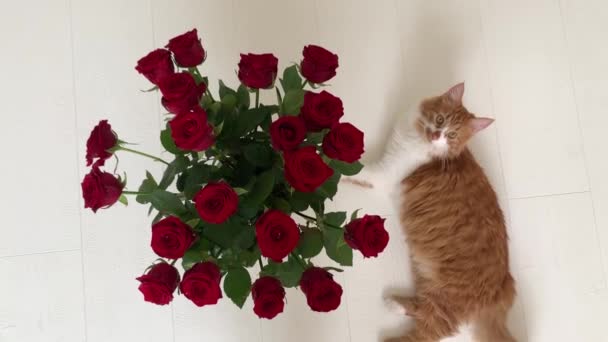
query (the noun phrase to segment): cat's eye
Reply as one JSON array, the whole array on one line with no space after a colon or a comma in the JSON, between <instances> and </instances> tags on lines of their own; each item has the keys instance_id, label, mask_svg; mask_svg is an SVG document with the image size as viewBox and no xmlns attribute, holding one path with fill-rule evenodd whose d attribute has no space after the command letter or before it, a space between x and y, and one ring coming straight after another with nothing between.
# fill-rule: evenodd
<instances>
[{"instance_id":1,"label":"cat's eye","mask_svg":"<svg viewBox=\"0 0 608 342\"><path fill-rule=\"evenodd\" d=\"M447 135L448 138L452 139L456 138L457 134L456 132L452 131L453 132L449 132Z\"/></svg>"},{"instance_id":2,"label":"cat's eye","mask_svg":"<svg viewBox=\"0 0 608 342\"><path fill-rule=\"evenodd\" d=\"M437 115L435 119L437 125L442 125L444 122L444 117L440 115Z\"/></svg>"}]
</instances>

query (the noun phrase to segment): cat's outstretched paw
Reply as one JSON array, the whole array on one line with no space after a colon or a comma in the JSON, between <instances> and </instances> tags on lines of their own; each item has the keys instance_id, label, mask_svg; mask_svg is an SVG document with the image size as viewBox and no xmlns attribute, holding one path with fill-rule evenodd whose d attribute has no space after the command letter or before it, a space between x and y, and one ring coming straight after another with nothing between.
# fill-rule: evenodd
<instances>
[{"instance_id":1,"label":"cat's outstretched paw","mask_svg":"<svg viewBox=\"0 0 608 342\"><path fill-rule=\"evenodd\" d=\"M406 315L407 313L406 309L397 298L397 297L392 295L388 295L383 297L384 304L387 309L391 312L400 315Z\"/></svg>"},{"instance_id":2,"label":"cat's outstretched paw","mask_svg":"<svg viewBox=\"0 0 608 342\"><path fill-rule=\"evenodd\" d=\"M407 297L395 295L387 295L383 298L387 308L393 312L402 315L406 315L412 317L416 317L417 309L416 299L413 297Z\"/></svg>"}]
</instances>

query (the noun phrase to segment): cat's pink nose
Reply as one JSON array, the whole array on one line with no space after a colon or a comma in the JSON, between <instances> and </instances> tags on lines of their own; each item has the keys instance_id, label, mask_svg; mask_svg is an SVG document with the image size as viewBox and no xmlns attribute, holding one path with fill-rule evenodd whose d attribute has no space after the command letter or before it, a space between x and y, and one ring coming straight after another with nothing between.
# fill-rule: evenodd
<instances>
[{"instance_id":1,"label":"cat's pink nose","mask_svg":"<svg viewBox=\"0 0 608 342\"><path fill-rule=\"evenodd\" d=\"M441 133L440 131L436 131L432 133L431 134L431 139L433 140L437 140L441 137Z\"/></svg>"}]
</instances>

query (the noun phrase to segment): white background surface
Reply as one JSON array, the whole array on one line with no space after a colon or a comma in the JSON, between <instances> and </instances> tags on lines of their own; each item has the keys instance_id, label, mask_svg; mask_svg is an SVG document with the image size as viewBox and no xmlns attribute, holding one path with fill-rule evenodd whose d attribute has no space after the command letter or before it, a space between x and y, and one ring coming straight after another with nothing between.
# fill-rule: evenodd
<instances>
[{"instance_id":1,"label":"white background surface","mask_svg":"<svg viewBox=\"0 0 608 342\"><path fill-rule=\"evenodd\" d=\"M259 321L251 311L251 302L241 312L225 299L219 306L199 309L180 296L171 306L158 307L143 302L135 279L154 258L149 247L149 221L142 206L117 207L94 215L83 208L79 184L85 173L84 153L87 134L97 121L106 117L123 138L140 144L139 149L159 153L160 145L157 138L161 121L157 95L138 92L151 86L133 68L137 59L174 36L197 26L209 55L202 71L215 81L220 76L233 85L239 52L275 52L284 67L300 59L301 48L308 43L318 43L340 54L340 68L330 90L344 100L347 119L365 130L367 151L377 153L392 116L421 97L435 94L460 81L466 81L465 101L474 113L497 118L496 124L475 139L474 149L497 190L509 221L513 267L520 294L510 322L520 341L549 342L567 341L608 342L608 193L606 148L608 75L608 3L603 0L443 0L316 1L138 0L0 0L0 99L3 123L0 143L3 153L0 240L0 342L86 341L91 342L153 341L340 342L375 341L379 331L401 323L385 311L380 300L383 288L408 286L408 263L399 227L388 202L344 185L334 206L389 215L388 225L393 237L387 250L378 260L355 259L357 267L337 277L346 289L341 309L326 315L310 313L300 292L288 291L286 312L273 321ZM121 156L121 168L129 173L130 188L136 188L146 168L158 174L160 168L137 156ZM470 341L466 334L450 341Z\"/></svg>"}]
</instances>

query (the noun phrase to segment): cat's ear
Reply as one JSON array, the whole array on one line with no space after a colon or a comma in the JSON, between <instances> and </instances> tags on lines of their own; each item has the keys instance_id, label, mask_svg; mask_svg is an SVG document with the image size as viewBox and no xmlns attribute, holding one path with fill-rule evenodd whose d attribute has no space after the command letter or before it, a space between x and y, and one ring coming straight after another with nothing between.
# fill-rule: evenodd
<instances>
[{"instance_id":1,"label":"cat's ear","mask_svg":"<svg viewBox=\"0 0 608 342\"><path fill-rule=\"evenodd\" d=\"M480 117L476 117L478 118L474 118L469 121L469 125L473 131L473 133L476 133L484 129L494 122L494 119L490 118Z\"/></svg>"},{"instance_id":2,"label":"cat's ear","mask_svg":"<svg viewBox=\"0 0 608 342\"><path fill-rule=\"evenodd\" d=\"M464 82L462 82L456 85L455 85L448 90L444 95L456 103L461 104L464 92Z\"/></svg>"}]
</instances>

